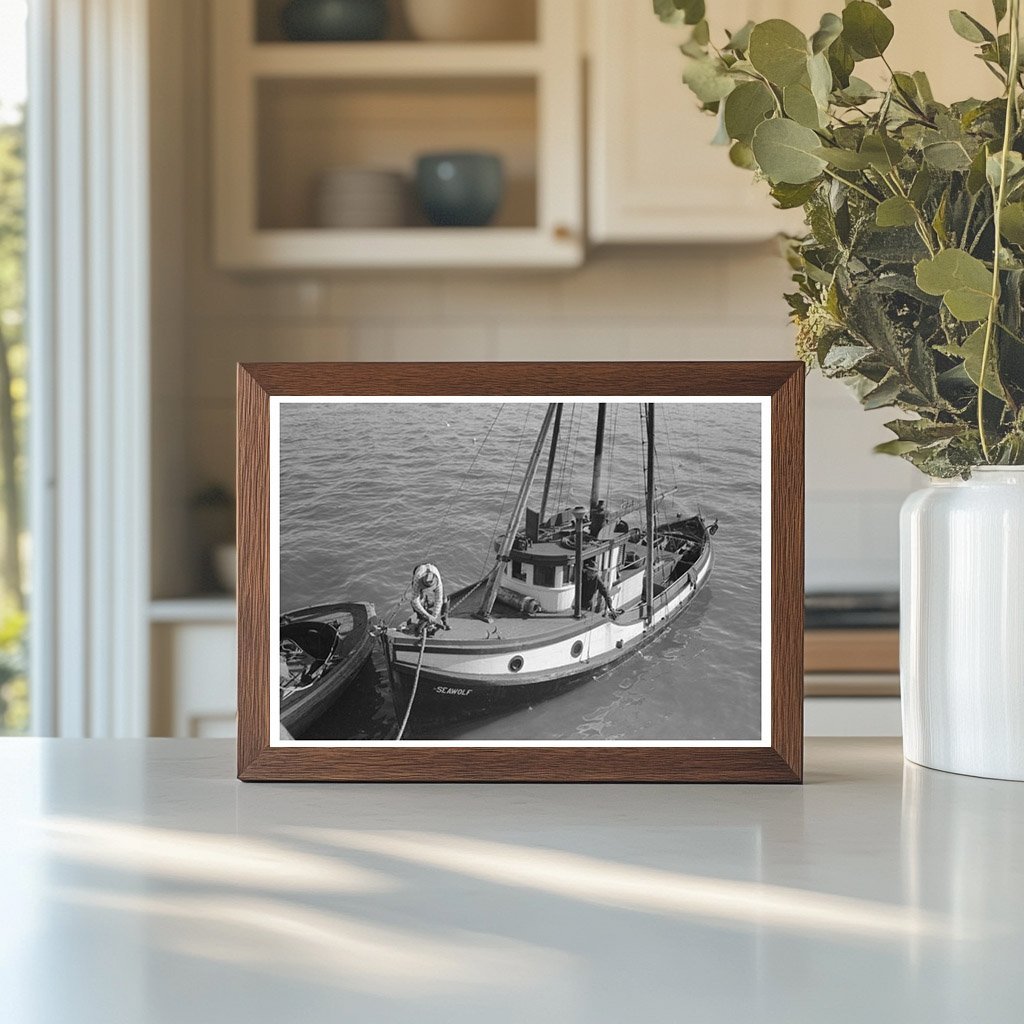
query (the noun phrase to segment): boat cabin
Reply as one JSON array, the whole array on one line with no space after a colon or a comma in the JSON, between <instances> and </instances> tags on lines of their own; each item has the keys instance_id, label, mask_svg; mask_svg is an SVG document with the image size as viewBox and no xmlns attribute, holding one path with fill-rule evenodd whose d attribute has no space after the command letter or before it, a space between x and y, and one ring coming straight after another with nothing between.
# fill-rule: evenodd
<instances>
[{"instance_id":1,"label":"boat cabin","mask_svg":"<svg viewBox=\"0 0 1024 1024\"><path fill-rule=\"evenodd\" d=\"M583 605L588 604L596 587L591 581L594 574L600 577L617 607L641 596L643 585L643 558L638 545L639 531L631 529L623 519L611 524L604 521L603 515L592 514L577 506L560 512L541 523L537 513L527 508L527 527L518 533L503 571L498 601L524 612L570 614L577 609L577 531L579 527L583 565L589 579L583 581Z\"/></svg>"}]
</instances>

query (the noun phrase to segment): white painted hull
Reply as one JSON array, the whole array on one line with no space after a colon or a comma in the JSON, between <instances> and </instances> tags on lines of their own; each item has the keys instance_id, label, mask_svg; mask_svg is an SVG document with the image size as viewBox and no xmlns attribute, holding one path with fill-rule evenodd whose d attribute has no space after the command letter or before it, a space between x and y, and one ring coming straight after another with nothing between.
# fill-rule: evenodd
<instances>
[{"instance_id":1,"label":"white painted hull","mask_svg":"<svg viewBox=\"0 0 1024 1024\"><path fill-rule=\"evenodd\" d=\"M710 577L713 567L713 551L709 543L689 578L676 582L657 603L650 623L636 606L615 619L589 612L554 639L543 642L516 641L497 637L493 644L445 642L443 633L435 642L428 638L418 675L414 719L420 723L444 723L495 714L541 701L592 677L593 673L626 657L658 635L689 606ZM419 642L409 636L390 637L392 671L397 686L396 705L403 706L409 702L420 656ZM511 666L521 658L521 664L515 669Z\"/></svg>"}]
</instances>

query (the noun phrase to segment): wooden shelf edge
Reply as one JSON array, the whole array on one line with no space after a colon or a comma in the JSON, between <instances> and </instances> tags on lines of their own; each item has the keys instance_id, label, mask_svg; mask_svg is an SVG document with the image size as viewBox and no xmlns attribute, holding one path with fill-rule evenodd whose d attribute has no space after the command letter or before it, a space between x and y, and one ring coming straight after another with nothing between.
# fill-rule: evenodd
<instances>
[{"instance_id":1,"label":"wooden shelf edge","mask_svg":"<svg viewBox=\"0 0 1024 1024\"><path fill-rule=\"evenodd\" d=\"M804 659L805 673L880 673L899 674L899 632L895 629L810 629L805 632Z\"/></svg>"},{"instance_id":2,"label":"wooden shelf edge","mask_svg":"<svg viewBox=\"0 0 1024 1024\"><path fill-rule=\"evenodd\" d=\"M175 598L153 599L149 606L149 619L152 624L194 624L199 623L220 624L234 624L237 617L236 604L234 596L224 594Z\"/></svg>"},{"instance_id":3,"label":"wooden shelf edge","mask_svg":"<svg viewBox=\"0 0 1024 1024\"><path fill-rule=\"evenodd\" d=\"M375 231L338 231L326 229L298 229L257 231L237 240L226 240L218 247L217 262L222 269L237 270L283 269L386 268L390 269L520 267L572 268L581 264L583 257L583 244L574 237L556 239L540 228L500 228L452 229L410 228Z\"/></svg>"},{"instance_id":4,"label":"wooden shelf edge","mask_svg":"<svg viewBox=\"0 0 1024 1024\"><path fill-rule=\"evenodd\" d=\"M350 43L283 43L256 43L247 49L243 64L255 78L349 78L470 77L532 76L540 74L544 50L536 43L483 43L443 44L412 42Z\"/></svg>"}]
</instances>

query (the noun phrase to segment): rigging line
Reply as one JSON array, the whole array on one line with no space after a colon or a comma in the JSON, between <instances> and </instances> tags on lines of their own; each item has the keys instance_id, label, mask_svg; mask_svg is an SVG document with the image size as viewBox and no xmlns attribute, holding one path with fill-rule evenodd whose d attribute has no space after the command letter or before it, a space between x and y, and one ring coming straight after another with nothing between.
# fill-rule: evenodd
<instances>
[{"instance_id":1,"label":"rigging line","mask_svg":"<svg viewBox=\"0 0 1024 1024\"><path fill-rule=\"evenodd\" d=\"M608 470L606 477L605 500L607 508L611 508L612 482L612 478L615 472L615 463L614 459L618 408L618 403L614 403L612 407L611 429L610 430L611 435L609 449L609 454L607 462Z\"/></svg>"},{"instance_id":2,"label":"rigging line","mask_svg":"<svg viewBox=\"0 0 1024 1024\"><path fill-rule=\"evenodd\" d=\"M573 496L575 492L575 481L576 477L579 452L579 439L583 432L583 412L581 408L580 420L577 435L577 442L573 447L571 467L570 468L569 500L574 501Z\"/></svg>"},{"instance_id":3,"label":"rigging line","mask_svg":"<svg viewBox=\"0 0 1024 1024\"><path fill-rule=\"evenodd\" d=\"M559 513L565 508L566 472L570 451L574 448L575 439L574 432L577 426L578 403L572 403L570 410L570 417L568 433L562 449L562 458L559 473L559 483L557 501Z\"/></svg>"},{"instance_id":4,"label":"rigging line","mask_svg":"<svg viewBox=\"0 0 1024 1024\"><path fill-rule=\"evenodd\" d=\"M483 572L491 558L498 529L502 520L516 470L529 423L533 404L527 405L527 411L523 423L515 456L511 466L504 496L500 507L495 519L490 539L478 572Z\"/></svg>"},{"instance_id":5,"label":"rigging line","mask_svg":"<svg viewBox=\"0 0 1024 1024\"><path fill-rule=\"evenodd\" d=\"M677 472L677 466L681 460L682 445L677 441L673 427L678 426L677 422L673 423L669 418L668 411L671 406L666 402L662 416L662 421L665 425L666 435L669 446L669 463L671 468L673 488L678 491L679 486Z\"/></svg>"},{"instance_id":6,"label":"rigging line","mask_svg":"<svg viewBox=\"0 0 1024 1024\"><path fill-rule=\"evenodd\" d=\"M636 487L636 491L644 494L646 483L646 435L643 403L638 406L640 445L638 451L638 471Z\"/></svg>"},{"instance_id":7,"label":"rigging line","mask_svg":"<svg viewBox=\"0 0 1024 1024\"><path fill-rule=\"evenodd\" d=\"M705 499L705 488L703 458L700 433L700 428L697 415L697 406L691 403L691 411L694 428L694 437L696 450L699 485L699 490L698 501L702 503Z\"/></svg>"},{"instance_id":8,"label":"rigging line","mask_svg":"<svg viewBox=\"0 0 1024 1024\"><path fill-rule=\"evenodd\" d=\"M464 472L460 481L437 525L433 534L428 542L426 554L429 556L434 546L437 542L447 522L455 502L461 493L466 482L471 476L474 467L505 407L505 403L500 404L496 413L474 454L468 469Z\"/></svg>"}]
</instances>

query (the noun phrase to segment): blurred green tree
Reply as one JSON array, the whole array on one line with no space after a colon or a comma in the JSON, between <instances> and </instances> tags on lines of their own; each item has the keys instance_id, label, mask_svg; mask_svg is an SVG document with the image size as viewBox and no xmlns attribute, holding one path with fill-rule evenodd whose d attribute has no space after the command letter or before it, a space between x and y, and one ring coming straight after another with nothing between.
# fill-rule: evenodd
<instances>
[{"instance_id":1,"label":"blurred green tree","mask_svg":"<svg viewBox=\"0 0 1024 1024\"><path fill-rule=\"evenodd\" d=\"M0 120L0 564L2 568L0 602L0 732L21 732L27 723L27 686L24 670L25 625L25 581L22 544L24 518L25 428L27 409L25 322L25 256L26 252L25 183L25 124L23 107L11 118Z\"/></svg>"}]
</instances>

